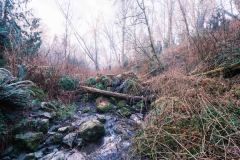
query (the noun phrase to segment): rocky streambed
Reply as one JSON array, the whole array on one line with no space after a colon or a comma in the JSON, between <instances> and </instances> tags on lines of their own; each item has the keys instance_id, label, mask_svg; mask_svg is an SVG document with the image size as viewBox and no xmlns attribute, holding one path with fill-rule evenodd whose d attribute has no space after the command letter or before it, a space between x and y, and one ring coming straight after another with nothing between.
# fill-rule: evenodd
<instances>
[{"instance_id":1,"label":"rocky streambed","mask_svg":"<svg viewBox=\"0 0 240 160\"><path fill-rule=\"evenodd\" d=\"M10 146L1 154L1 159L6 160L33 160L37 159L44 160L111 160L129 159L131 155L130 151L131 145L131 139L136 133L139 128L142 124L143 116L143 108L147 108L145 102L141 101L135 102L131 102L110 97L103 97L99 95L86 94L82 94L77 103L76 101L76 107L72 116L63 120L55 120L58 115L56 113L59 108L55 103L48 102L44 102L29 113L29 117L23 122L19 123L13 131L14 140Z\"/></svg>"},{"instance_id":2,"label":"rocky streambed","mask_svg":"<svg viewBox=\"0 0 240 160\"><path fill-rule=\"evenodd\" d=\"M95 103L78 103L77 109L72 117L63 121L58 121L51 124L51 112L47 112L37 115L38 117L33 116L35 120L29 120L28 125L34 121L35 125L30 131L24 130L24 126L21 126L21 128L15 136L15 141L14 145L9 147L2 155L3 160L17 159L20 160L39 159L44 160L69 160L73 159L78 160L90 159L94 160L127 159L129 155L129 148L131 145L131 139L132 137L140 126L143 116L141 113L133 113L125 117L117 113L111 112L99 112Z\"/></svg>"}]
</instances>

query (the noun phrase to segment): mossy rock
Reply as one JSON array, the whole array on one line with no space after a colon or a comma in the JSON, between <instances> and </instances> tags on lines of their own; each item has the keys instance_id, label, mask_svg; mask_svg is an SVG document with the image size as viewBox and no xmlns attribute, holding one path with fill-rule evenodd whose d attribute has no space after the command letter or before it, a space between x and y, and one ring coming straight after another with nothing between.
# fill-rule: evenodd
<instances>
[{"instance_id":1,"label":"mossy rock","mask_svg":"<svg viewBox=\"0 0 240 160\"><path fill-rule=\"evenodd\" d=\"M39 118L37 119L23 120L18 124L14 127L13 131L15 134L22 133L22 131L31 131L47 133L47 132L49 128L49 119L43 118L44 119Z\"/></svg>"},{"instance_id":2,"label":"mossy rock","mask_svg":"<svg viewBox=\"0 0 240 160\"><path fill-rule=\"evenodd\" d=\"M96 120L89 120L84 122L80 125L79 130L78 132L83 140L93 142L98 140L105 135L105 130L104 126L100 121Z\"/></svg>"},{"instance_id":3,"label":"mossy rock","mask_svg":"<svg viewBox=\"0 0 240 160\"><path fill-rule=\"evenodd\" d=\"M98 105L97 106L97 111L101 113L105 113L110 111L112 108L112 104L111 104L108 102L102 102Z\"/></svg>"},{"instance_id":4,"label":"mossy rock","mask_svg":"<svg viewBox=\"0 0 240 160\"><path fill-rule=\"evenodd\" d=\"M102 85L106 87L111 86L112 82L112 80L107 76L102 76L101 79L101 83L104 84Z\"/></svg>"},{"instance_id":5,"label":"mossy rock","mask_svg":"<svg viewBox=\"0 0 240 160\"><path fill-rule=\"evenodd\" d=\"M105 113L110 111L113 107L113 106L109 101L108 99L101 97L100 97L96 99L96 103L97 111L101 113Z\"/></svg>"},{"instance_id":6,"label":"mossy rock","mask_svg":"<svg viewBox=\"0 0 240 160\"><path fill-rule=\"evenodd\" d=\"M117 91L122 93L129 94L139 95L140 92L142 92L142 86L136 81L132 79L126 79L118 88L117 86Z\"/></svg>"},{"instance_id":7,"label":"mossy rock","mask_svg":"<svg viewBox=\"0 0 240 160\"><path fill-rule=\"evenodd\" d=\"M42 141L44 136L42 132L26 132L28 133L18 134L15 136L15 140L19 148L24 149L24 148L28 150L34 151L39 146Z\"/></svg>"}]
</instances>

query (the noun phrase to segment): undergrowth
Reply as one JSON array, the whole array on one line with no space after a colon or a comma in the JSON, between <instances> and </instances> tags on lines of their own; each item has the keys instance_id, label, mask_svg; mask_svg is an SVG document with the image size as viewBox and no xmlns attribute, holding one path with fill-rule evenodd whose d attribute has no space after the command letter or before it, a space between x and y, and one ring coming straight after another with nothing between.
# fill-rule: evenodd
<instances>
[{"instance_id":1,"label":"undergrowth","mask_svg":"<svg viewBox=\"0 0 240 160\"><path fill-rule=\"evenodd\" d=\"M201 100L201 108L185 107L185 103L175 97L171 97L166 99L152 110L149 114L146 120L144 129L139 134L133 141L134 143L134 148L133 152L143 157L147 157L151 159L199 159L203 158L224 159L235 159L240 157L240 130L239 126L240 122L240 108L230 103L228 106L221 106L221 104L216 104L214 105L204 100Z\"/></svg>"},{"instance_id":2,"label":"undergrowth","mask_svg":"<svg viewBox=\"0 0 240 160\"><path fill-rule=\"evenodd\" d=\"M133 138L132 157L139 157L142 159L236 159L240 157L240 112L239 99L232 92L236 90L234 86L228 83L214 79L179 75L176 74L170 75L165 74L154 78L149 82L151 88L159 98L154 102L152 104L152 110L147 114L141 129L137 135Z\"/></svg>"}]
</instances>

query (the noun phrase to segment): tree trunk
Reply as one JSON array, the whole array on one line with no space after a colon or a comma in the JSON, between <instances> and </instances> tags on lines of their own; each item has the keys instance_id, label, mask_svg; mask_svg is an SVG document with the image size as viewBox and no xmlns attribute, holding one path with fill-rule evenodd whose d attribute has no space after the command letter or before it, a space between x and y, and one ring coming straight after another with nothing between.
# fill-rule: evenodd
<instances>
[{"instance_id":1,"label":"tree trunk","mask_svg":"<svg viewBox=\"0 0 240 160\"><path fill-rule=\"evenodd\" d=\"M173 41L172 34L172 23L173 17L174 5L174 1L172 0L169 1L171 2L167 5L171 5L169 6L170 8L168 10L168 25L167 40L167 47L171 46Z\"/></svg>"},{"instance_id":2,"label":"tree trunk","mask_svg":"<svg viewBox=\"0 0 240 160\"><path fill-rule=\"evenodd\" d=\"M83 91L93 93L102 95L107 96L116 97L121 99L125 99L131 101L131 100L134 101L138 101L142 100L147 101L152 100L150 99L154 97L149 97L137 96L133 96L125 94L114 92L107 91L94 88L85 86L80 86L79 89L79 91Z\"/></svg>"}]
</instances>

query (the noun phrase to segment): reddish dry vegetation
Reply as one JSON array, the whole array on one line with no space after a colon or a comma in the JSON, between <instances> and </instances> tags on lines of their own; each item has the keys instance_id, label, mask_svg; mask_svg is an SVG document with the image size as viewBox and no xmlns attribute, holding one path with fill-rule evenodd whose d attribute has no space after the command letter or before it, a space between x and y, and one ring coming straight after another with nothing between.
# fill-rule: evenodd
<instances>
[{"instance_id":1,"label":"reddish dry vegetation","mask_svg":"<svg viewBox=\"0 0 240 160\"><path fill-rule=\"evenodd\" d=\"M226 79L219 77L211 78L200 76L190 76L191 72L203 72L238 62L239 58L240 22L232 22L227 30L221 29L216 32L207 32L192 38L191 41L195 44L190 46L187 42L175 47L169 49L163 54L162 59L165 63L166 68L165 72L155 77L149 78L145 78L145 82L157 97L156 101L152 103L152 110L146 115L143 128L133 140L134 145L132 149L132 154L143 158L158 159L236 159L240 157L240 127L240 86L239 75Z\"/></svg>"}]
</instances>

